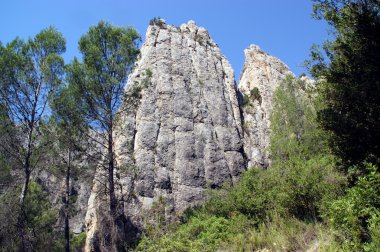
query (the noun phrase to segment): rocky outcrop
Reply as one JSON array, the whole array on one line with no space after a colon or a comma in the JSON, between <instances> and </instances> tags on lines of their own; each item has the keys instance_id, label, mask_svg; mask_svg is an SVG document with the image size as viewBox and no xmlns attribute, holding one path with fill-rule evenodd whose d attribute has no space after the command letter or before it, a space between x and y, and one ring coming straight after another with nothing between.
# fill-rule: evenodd
<instances>
[{"instance_id":1,"label":"rocky outcrop","mask_svg":"<svg viewBox=\"0 0 380 252\"><path fill-rule=\"evenodd\" d=\"M122 211L126 217L124 221L127 230L138 232L142 227L148 212L157 201L164 202L166 219L171 219L189 207L198 204L203 200L206 187L215 188L236 181L239 175L246 168L243 148L241 118L233 70L205 29L197 26L191 21L178 28L165 24L161 19L147 28L146 40L141 49L141 56L129 77L125 92L125 96L117 123L118 127L116 134L117 142L115 147L119 169L116 175L118 197ZM91 244L98 240L97 231L103 223L99 221L101 198L100 182L93 189L89 204L89 210L86 218L87 226L87 250L91 250ZM105 184L105 179L98 175L96 178Z\"/></svg>"},{"instance_id":2,"label":"rocky outcrop","mask_svg":"<svg viewBox=\"0 0 380 252\"><path fill-rule=\"evenodd\" d=\"M89 167L80 167L81 171L78 170L76 175L70 179L71 210L70 215L70 228L73 234L79 234L85 231L85 218L88 208L88 200L90 196L92 186L93 172ZM63 204L62 200L66 189L65 181L62 176L52 172L45 168L46 169L38 169L33 175L34 179L42 188L47 194L49 200L52 204L52 207L58 210L59 216L57 223L57 227L64 227Z\"/></svg>"},{"instance_id":3,"label":"rocky outcrop","mask_svg":"<svg viewBox=\"0 0 380 252\"><path fill-rule=\"evenodd\" d=\"M249 167L255 166L268 167L270 163L269 143L270 139L270 117L274 92L287 75L293 75L284 63L262 51L258 46L252 45L244 51L246 59L237 91L232 68L206 30L191 21L179 27L167 25L163 20L153 20L146 33L146 40L141 49L141 55L128 79L122 104L116 121L115 144L118 170L115 175L119 217L116 222L110 221L106 196L107 177L104 169L98 168L95 176L86 216L86 251L111 251L118 250L113 242L122 233L121 241L133 242L138 234L157 212L157 206L167 221L173 220L186 209L202 202L205 198L204 192L208 188L217 188L226 183L235 183L242 172Z\"/></svg>"},{"instance_id":4,"label":"rocky outcrop","mask_svg":"<svg viewBox=\"0 0 380 252\"><path fill-rule=\"evenodd\" d=\"M252 45L245 50L245 61L241 77L239 83L239 89L242 94L242 101L244 140L244 148L247 158L248 167L256 166L267 167L270 165L269 141L270 141L270 116L272 109L272 102L274 91L281 83L287 75L294 75L285 64L278 59L264 52L257 45Z\"/></svg>"}]
</instances>

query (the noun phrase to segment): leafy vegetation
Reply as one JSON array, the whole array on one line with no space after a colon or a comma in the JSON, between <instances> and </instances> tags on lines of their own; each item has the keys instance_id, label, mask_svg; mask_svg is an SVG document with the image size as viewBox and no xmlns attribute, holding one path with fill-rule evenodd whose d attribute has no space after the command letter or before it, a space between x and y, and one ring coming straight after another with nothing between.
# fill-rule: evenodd
<instances>
[{"instance_id":1,"label":"leafy vegetation","mask_svg":"<svg viewBox=\"0 0 380 252\"><path fill-rule=\"evenodd\" d=\"M379 80L380 72L378 65L380 58L380 2L376 0L322 0L314 0L314 14L316 18L326 20L331 26L334 37L323 45L321 51L315 46L311 53L311 73L321 81L319 93L323 100L324 106L319 112L319 120L324 129L330 133L329 144L333 151L341 160L345 169L356 167L353 180L362 173L367 171L363 162L369 162L380 165L380 132L379 128L380 122L380 84Z\"/></svg>"},{"instance_id":2,"label":"leafy vegetation","mask_svg":"<svg viewBox=\"0 0 380 252\"><path fill-rule=\"evenodd\" d=\"M80 38L79 45L79 49L83 56L83 64L76 59L68 66L68 82L74 92L74 96L78 105L82 105L79 109L78 113L84 115L86 126L96 132L100 132L101 141L105 143L102 147L107 148L107 154L103 157L106 162L98 164L107 170L109 183L108 187L109 205L111 216L117 217L116 209L117 203L114 188L114 176L116 165L114 154L114 137L113 133L115 129L114 120L120 106L125 82L139 51L136 47L139 36L137 32L132 28L115 27L106 22L100 21L97 26L91 27L87 33Z\"/></svg>"},{"instance_id":3,"label":"leafy vegetation","mask_svg":"<svg viewBox=\"0 0 380 252\"><path fill-rule=\"evenodd\" d=\"M0 225L0 231L1 251L15 251L22 247L22 243L26 241L30 249L34 251L44 251L46 247L55 248L59 245L59 241L55 237L56 232L55 225L57 217L57 211L52 206L48 199L47 194L40 185L33 181L30 181L24 207L28 211L21 212L21 210L17 200L17 195L21 190L20 186L13 192L1 195L0 200L0 204L3 206L0 211L0 218L3 220ZM25 221L28 224L25 229L24 237L20 237L17 227L18 218L18 214L22 214Z\"/></svg>"},{"instance_id":4,"label":"leafy vegetation","mask_svg":"<svg viewBox=\"0 0 380 252\"><path fill-rule=\"evenodd\" d=\"M19 172L21 171L23 175L22 188L19 199L19 205L20 209L17 224L19 235L22 241L22 249L25 251L29 250L31 245L27 237L28 224L25 218L25 200L27 196L31 174L39 164L46 149L48 142L41 141L40 130L44 123L44 116L48 101L62 83L62 76L64 72L64 64L63 59L60 55L65 51L65 40L62 35L55 29L51 27L43 30L34 37L26 42L18 38L9 43L3 48L1 48L0 63L1 74L0 103L3 107L7 119L1 127L4 131L8 133L16 131L15 126L18 126L17 133L13 135L14 139L8 138L9 141L1 142L2 150L12 157Z\"/></svg>"},{"instance_id":5,"label":"leafy vegetation","mask_svg":"<svg viewBox=\"0 0 380 252\"><path fill-rule=\"evenodd\" d=\"M256 100L261 104L262 99L261 96L259 89L257 87L253 87L255 88L251 89L248 95L247 94L243 94L243 107L245 107L253 104L251 103L254 102Z\"/></svg>"},{"instance_id":6,"label":"leafy vegetation","mask_svg":"<svg viewBox=\"0 0 380 252\"><path fill-rule=\"evenodd\" d=\"M367 175L358 178L357 184L353 187L349 188L346 195L332 202L325 213L325 216L327 220L335 229L340 231L343 237L345 237L344 246L349 250L357 250L362 249L375 251L375 248L380 248L379 244L380 216L380 174L377 167L367 163Z\"/></svg>"},{"instance_id":7,"label":"leafy vegetation","mask_svg":"<svg viewBox=\"0 0 380 252\"><path fill-rule=\"evenodd\" d=\"M123 89L130 71L139 52L138 48L139 34L132 28L115 27L101 20L97 26L92 27L79 41L79 49L83 56L83 63L76 59L66 67L61 55L65 50L65 39L54 27L46 28L26 42L18 38L4 46L0 43L0 115L1 119L0 124L0 170L1 186L0 195L4 200L2 207L8 204L12 210L12 215L18 215L2 227L11 231L9 234L1 233L1 247L23 251L46 250L45 245L53 250L59 247L61 233L55 225L59 218L64 218L65 239L64 250L68 251L79 244L83 244L70 235L69 229L71 185L72 174L85 150L87 164L97 148L88 144L95 143L105 146L108 151L106 156L99 150L97 158L109 173L109 182L108 191L111 215L116 218L116 204L113 181L115 164L113 145L113 122L122 100ZM63 207L61 216L57 213L43 212L39 207L43 207L46 211L52 208L45 204L46 192L35 183L41 170L52 171L59 179L64 178L65 184L65 192L56 192L62 196ZM14 194L14 182L22 184L21 190L16 190L20 194L18 204ZM4 213L1 221L7 219ZM148 70L146 75L152 75ZM70 244L70 238L75 244ZM18 237L14 238L17 232Z\"/></svg>"},{"instance_id":8,"label":"leafy vegetation","mask_svg":"<svg viewBox=\"0 0 380 252\"><path fill-rule=\"evenodd\" d=\"M154 17L149 21L149 25L155 25L161 28L165 28L165 22L162 18L158 17Z\"/></svg>"}]
</instances>

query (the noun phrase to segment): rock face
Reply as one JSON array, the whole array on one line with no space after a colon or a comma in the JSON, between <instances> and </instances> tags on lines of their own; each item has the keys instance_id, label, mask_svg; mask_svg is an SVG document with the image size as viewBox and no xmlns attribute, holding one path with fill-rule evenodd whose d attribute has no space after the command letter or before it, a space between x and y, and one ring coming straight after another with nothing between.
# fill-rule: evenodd
<instances>
[{"instance_id":1,"label":"rock face","mask_svg":"<svg viewBox=\"0 0 380 252\"><path fill-rule=\"evenodd\" d=\"M285 79L286 75L294 75L285 64L278 59L264 52L257 45L252 45L244 51L246 59L239 84L239 89L242 94L242 100L244 140L244 148L247 158L248 167L256 166L267 167L270 165L270 154L268 149L270 140L270 116L272 109L272 102L274 91L281 83Z\"/></svg>"},{"instance_id":2,"label":"rock face","mask_svg":"<svg viewBox=\"0 0 380 252\"><path fill-rule=\"evenodd\" d=\"M91 191L92 183L92 179L91 170L86 172L82 172L79 177L70 180L71 190L70 188L71 198L72 210L70 218L70 226L71 230L74 234L78 234L85 231L85 217L88 207L88 201ZM38 174L34 174L35 180L48 194L49 201L50 201L55 209L59 209L59 212L62 213L63 202L62 201L63 194L65 193L65 180L56 176L45 170L42 169L38 171ZM64 219L60 213L58 221L57 226L62 227L64 226Z\"/></svg>"},{"instance_id":3,"label":"rock face","mask_svg":"<svg viewBox=\"0 0 380 252\"><path fill-rule=\"evenodd\" d=\"M170 219L187 208L200 203L204 198L205 189L219 187L228 182L233 183L246 167L243 148L242 122L233 70L205 29L197 26L191 21L179 27L168 26L161 20L147 28L146 40L141 49L141 56L129 77L125 92L125 97L117 123L118 129L115 136L117 140L116 146L117 162L121 168L116 175L117 183L117 195L123 211L128 218L124 222L128 230L138 232L145 222L144 215L159 201L164 203L166 219ZM96 230L101 229L102 221L98 221L102 210L99 183L95 183L89 202L89 208L86 219L87 225L87 237L86 250L94 250L92 243L99 240ZM103 176L97 176L99 181Z\"/></svg>"},{"instance_id":4,"label":"rock face","mask_svg":"<svg viewBox=\"0 0 380 252\"><path fill-rule=\"evenodd\" d=\"M252 45L244 51L246 59L237 91L232 68L217 46L204 28L198 27L191 21L179 27L170 26L160 19L154 21L147 29L146 40L141 49L141 55L129 77L119 115L116 121L115 146L118 169L115 175L116 194L119 204L118 209L120 216L115 226L108 215L108 197L104 194L107 177L103 169L98 168L88 203L86 218L86 251L118 251L113 241L121 233L125 235L122 240L132 242L145 226L159 210L169 222L174 219L186 209L203 201L205 189L219 187L226 183L234 183L247 167L256 166L266 167L270 166L269 144L270 140L270 117L274 92L288 74L293 75L284 63L262 51L258 46Z\"/></svg>"}]
</instances>

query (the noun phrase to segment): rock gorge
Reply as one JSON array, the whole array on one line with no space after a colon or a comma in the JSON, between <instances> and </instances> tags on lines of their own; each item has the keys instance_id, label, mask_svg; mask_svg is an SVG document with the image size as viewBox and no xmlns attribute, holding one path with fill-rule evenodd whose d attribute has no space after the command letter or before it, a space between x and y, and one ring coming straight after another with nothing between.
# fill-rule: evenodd
<instances>
[{"instance_id":1,"label":"rock gorge","mask_svg":"<svg viewBox=\"0 0 380 252\"><path fill-rule=\"evenodd\" d=\"M115 133L118 170L115 176L119 211L125 217L122 221L126 235L125 239L130 242L138 236L145 224L149 222L149 210L159 201L164 205L166 221L174 220L185 210L204 201L206 188L217 188L226 183L235 183L243 171L252 166L268 167L270 163L269 145L270 115L272 108L272 98L274 91L288 74L292 74L284 63L262 51L258 46L252 45L245 50L245 62L240 81L236 84L233 69L216 44L211 38L206 29L196 26L193 20L178 27L171 26L160 20L148 27L145 41L141 48L141 54L128 80L123 101L117 121L118 129ZM102 188L107 182L102 170L97 169L89 198L85 221L86 241L86 251L115 250L115 246L107 243L107 239L101 231L112 227L107 226L107 198Z\"/></svg>"}]
</instances>

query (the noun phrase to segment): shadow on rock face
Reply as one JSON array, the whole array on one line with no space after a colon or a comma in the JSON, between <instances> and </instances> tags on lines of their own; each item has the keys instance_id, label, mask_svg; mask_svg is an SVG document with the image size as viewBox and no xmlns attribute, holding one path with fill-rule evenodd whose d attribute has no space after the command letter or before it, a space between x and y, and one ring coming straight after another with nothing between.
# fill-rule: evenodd
<instances>
[{"instance_id":1,"label":"shadow on rock face","mask_svg":"<svg viewBox=\"0 0 380 252\"><path fill-rule=\"evenodd\" d=\"M118 233L123 234L122 240L124 244L119 244L120 249L133 248L138 244L141 231L138 226L137 226L132 222L130 218L125 216L126 215L120 215L116 220L116 225L120 232ZM122 251L124 250L119 250Z\"/></svg>"}]
</instances>

